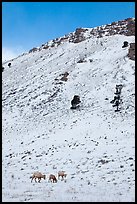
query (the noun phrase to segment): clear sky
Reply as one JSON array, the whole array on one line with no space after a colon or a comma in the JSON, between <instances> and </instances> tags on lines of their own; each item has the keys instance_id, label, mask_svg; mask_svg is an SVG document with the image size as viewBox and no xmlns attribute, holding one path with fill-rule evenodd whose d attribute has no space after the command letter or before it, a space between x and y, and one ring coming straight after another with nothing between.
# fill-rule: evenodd
<instances>
[{"instance_id":1,"label":"clear sky","mask_svg":"<svg viewBox=\"0 0 137 204\"><path fill-rule=\"evenodd\" d=\"M116 21L125 19L131 17L135 17L135 2L2 2L2 40L3 58L9 58L13 57L28 51L34 47L40 46L48 41L64 35L74 31L79 27L90 28L107 24Z\"/></svg>"}]
</instances>

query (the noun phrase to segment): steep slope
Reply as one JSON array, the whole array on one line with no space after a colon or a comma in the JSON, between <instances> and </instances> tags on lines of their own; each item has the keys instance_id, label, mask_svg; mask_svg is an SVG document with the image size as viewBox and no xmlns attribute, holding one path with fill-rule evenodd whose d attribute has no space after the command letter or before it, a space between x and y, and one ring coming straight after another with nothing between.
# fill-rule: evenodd
<instances>
[{"instance_id":1,"label":"steep slope","mask_svg":"<svg viewBox=\"0 0 137 204\"><path fill-rule=\"evenodd\" d=\"M10 201L30 202L37 201L46 202L51 201L55 202L70 201L103 201L108 202L135 201L135 196L134 192L135 186L135 146L134 141L135 133L134 129L135 125L135 61L128 58L129 46L122 48L123 42L134 43L135 39L134 35L129 36L120 34L98 37L98 35L91 35L90 37L86 34L86 38L78 43L73 42L68 38L59 44L55 42L55 46L52 46L53 41L47 44L48 48L43 48L45 45L37 49L24 54L11 61L11 68L8 67L8 62L3 65L5 68L2 74L2 162L3 185L2 188L3 201ZM57 175L58 170L65 170L68 175L65 181L58 180L57 184L42 180L41 183L31 183L29 178L33 172L38 170L47 175L51 173ZM122 83L120 111L116 112L110 101L114 98L115 86ZM79 95L81 99L80 109L70 110L70 102L75 94ZM62 77L66 71L68 74L67 78ZM91 33L91 28L86 31Z\"/></svg>"}]
</instances>

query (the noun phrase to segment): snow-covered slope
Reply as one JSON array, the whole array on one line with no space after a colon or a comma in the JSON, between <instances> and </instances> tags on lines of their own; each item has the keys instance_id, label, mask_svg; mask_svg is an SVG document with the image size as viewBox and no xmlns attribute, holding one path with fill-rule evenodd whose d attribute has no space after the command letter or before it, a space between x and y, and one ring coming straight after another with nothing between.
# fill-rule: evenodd
<instances>
[{"instance_id":1,"label":"snow-covered slope","mask_svg":"<svg viewBox=\"0 0 137 204\"><path fill-rule=\"evenodd\" d=\"M135 62L127 57L129 47L122 48L124 40L131 44L135 41L135 37L117 34L99 38L96 36L88 37L84 40L78 43L73 43L68 40L64 41L59 45L26 53L11 61L11 68L8 67L8 62L3 65L5 69L2 74L2 197L3 201L36 202L57 202L70 201L68 202L89 201L93 202L100 201L109 202L135 201L135 98ZM115 86L122 83L120 111L116 112L110 101L114 98ZM59 170L65 170L67 174L67 178L63 181L59 180L55 183L48 182L48 174L57 174ZM36 170L46 174L47 178L39 183L31 182L30 177ZM81 102L79 109L74 110L70 109L71 101L75 94L80 96ZM62 78L66 71L68 74L67 79ZM79 60L84 61L79 64Z\"/></svg>"}]
</instances>

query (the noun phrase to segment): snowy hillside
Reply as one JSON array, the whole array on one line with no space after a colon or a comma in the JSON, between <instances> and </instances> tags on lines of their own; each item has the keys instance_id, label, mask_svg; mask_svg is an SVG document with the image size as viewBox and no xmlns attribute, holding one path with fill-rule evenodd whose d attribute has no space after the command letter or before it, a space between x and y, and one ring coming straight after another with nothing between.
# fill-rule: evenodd
<instances>
[{"instance_id":1,"label":"snowy hillside","mask_svg":"<svg viewBox=\"0 0 137 204\"><path fill-rule=\"evenodd\" d=\"M4 69L2 73L2 200L12 202L16 201L23 202L81 202L134 202L135 200L135 61L128 58L129 46L122 48L124 41L135 43L135 35L114 34L116 35L105 36L99 37L95 35L89 36L88 34L82 42L74 43L67 39L56 46L50 46L45 49L41 48L24 54L10 61L11 67L7 66L9 62L3 63ZM109 102L114 98L115 88L118 84L122 84L120 110L119 112L115 112L116 108ZM48 181L49 174L56 174L61 170L66 171L67 175L66 179L57 181L57 183L53 183ZM31 182L30 176L37 170L46 175L46 180L42 179L40 183ZM74 95L79 95L81 100L80 107L75 110L70 109L71 105L71 101ZM65 71L69 76L64 77Z\"/></svg>"}]
</instances>

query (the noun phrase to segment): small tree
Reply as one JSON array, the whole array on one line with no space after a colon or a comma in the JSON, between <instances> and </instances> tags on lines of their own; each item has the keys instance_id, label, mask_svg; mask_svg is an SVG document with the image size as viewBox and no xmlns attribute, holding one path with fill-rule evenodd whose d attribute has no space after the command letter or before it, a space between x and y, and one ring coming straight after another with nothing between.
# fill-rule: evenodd
<instances>
[{"instance_id":1,"label":"small tree","mask_svg":"<svg viewBox=\"0 0 137 204\"><path fill-rule=\"evenodd\" d=\"M120 104L118 99L116 99L115 106L118 108L114 111L116 112L121 110L118 109L119 105Z\"/></svg>"},{"instance_id":2,"label":"small tree","mask_svg":"<svg viewBox=\"0 0 137 204\"><path fill-rule=\"evenodd\" d=\"M124 43L122 47L123 48L128 46L128 42L126 41L124 41Z\"/></svg>"},{"instance_id":3,"label":"small tree","mask_svg":"<svg viewBox=\"0 0 137 204\"><path fill-rule=\"evenodd\" d=\"M8 63L9 69L11 67L11 63Z\"/></svg>"},{"instance_id":4,"label":"small tree","mask_svg":"<svg viewBox=\"0 0 137 204\"><path fill-rule=\"evenodd\" d=\"M71 100L71 105L72 105L71 109L75 109L80 106L77 105L80 103L81 103L80 98L78 95L74 95L72 102Z\"/></svg>"},{"instance_id":5,"label":"small tree","mask_svg":"<svg viewBox=\"0 0 137 204\"><path fill-rule=\"evenodd\" d=\"M121 95L121 90L123 86L122 84L118 84L120 85L116 85L116 91L117 92L113 93L117 95L113 97L115 98L111 101L110 102L110 103L114 103L113 107L117 107L117 110L116 108L115 112L120 111L119 109L119 105L121 102L120 93Z\"/></svg>"}]
</instances>

